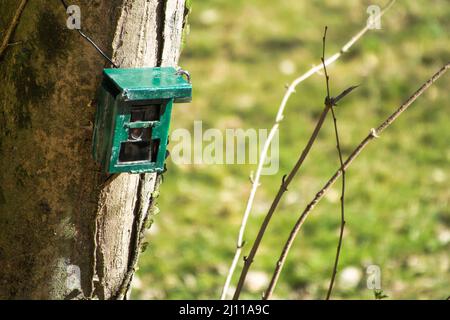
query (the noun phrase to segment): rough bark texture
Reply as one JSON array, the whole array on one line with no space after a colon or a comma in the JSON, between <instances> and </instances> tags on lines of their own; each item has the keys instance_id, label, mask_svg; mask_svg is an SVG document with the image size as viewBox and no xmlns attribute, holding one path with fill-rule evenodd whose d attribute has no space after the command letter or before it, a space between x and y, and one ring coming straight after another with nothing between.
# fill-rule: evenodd
<instances>
[{"instance_id":1,"label":"rough bark texture","mask_svg":"<svg viewBox=\"0 0 450 320\"><path fill-rule=\"evenodd\" d=\"M58 299L123 298L131 280L136 261L143 230L155 196L155 185L159 179L153 174L138 175L122 174L107 178L93 162L90 154L95 93L101 79L102 68L106 65L102 57L75 32L66 29L66 13L59 1L34 0L27 4L11 41L20 43L8 47L0 62L0 172L0 299ZM85 0L67 2L80 5L82 13L82 28L88 34L113 57L114 62L122 67L166 65L176 65L179 53L184 7L184 0ZM14 0L2 0L0 11L0 31L6 29L17 8L18 2Z\"/></svg>"}]
</instances>

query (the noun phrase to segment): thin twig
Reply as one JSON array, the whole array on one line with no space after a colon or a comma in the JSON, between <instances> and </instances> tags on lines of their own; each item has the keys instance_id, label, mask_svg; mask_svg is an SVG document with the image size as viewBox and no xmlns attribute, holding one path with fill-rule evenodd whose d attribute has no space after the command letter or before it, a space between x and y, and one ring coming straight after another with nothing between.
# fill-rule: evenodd
<instances>
[{"instance_id":1,"label":"thin twig","mask_svg":"<svg viewBox=\"0 0 450 320\"><path fill-rule=\"evenodd\" d=\"M334 127L336 142L336 147L338 152L342 175L342 185L340 202L341 204L341 220L339 237L333 269L328 291L327 293L326 300L329 300L331 295L334 284L338 266L343 239L344 230L346 222L345 221L345 177L346 177L341 147L340 146L340 141L337 123L337 120L334 109L335 105L335 102L331 101L330 94L329 76L324 62L326 42L326 36L327 28L326 26L323 38L323 48L322 61L324 68L325 77L327 92L327 96L324 103L330 104ZM338 98L345 95L347 91L346 89ZM271 290L273 291L275 285L274 283ZM348 89L349 93L352 89L352 87Z\"/></svg>"},{"instance_id":2,"label":"thin twig","mask_svg":"<svg viewBox=\"0 0 450 320\"><path fill-rule=\"evenodd\" d=\"M19 22L21 16L28 1L29 0L22 0L19 4L18 8L17 8L15 13L10 24L6 30L3 40L1 43L0 48L0 59L9 45L9 42Z\"/></svg>"},{"instance_id":3,"label":"thin twig","mask_svg":"<svg viewBox=\"0 0 450 320\"><path fill-rule=\"evenodd\" d=\"M252 187L241 224L236 247L236 251L225 282L221 295L221 300L225 299L235 270L242 252L244 241L244 235L248 219L252 209L257 190L260 185L260 179L263 167L267 157L267 153L274 137L278 130L280 124L284 117L284 111L291 96L295 92L298 85L319 71L323 69L323 63L315 66L292 82L287 89L279 107L273 127L271 129L267 140L266 140L259 158L258 166L255 174L253 178ZM234 295L233 299L238 299L249 268L258 249L259 244L265 232L265 230L271 218L271 215L267 215L258 235L249 257L251 259L246 259L237 288ZM351 38L337 53L325 60L325 65L327 66L333 63L349 50L371 27L368 24ZM396 0L391 0L375 18L383 16L392 6Z\"/></svg>"},{"instance_id":4,"label":"thin twig","mask_svg":"<svg viewBox=\"0 0 450 320\"><path fill-rule=\"evenodd\" d=\"M420 96L439 78L450 68L450 63L447 63L427 81L376 129L375 128L371 129L369 134L362 141L352 152L346 160L341 168L334 174L306 207L300 216L290 234L288 239L285 244L275 268L271 282L271 285L276 283L284 265L289 252L298 233L309 214L330 188L337 180L340 176L342 172L346 170L362 151L374 138L378 138L384 130L388 128L416 99ZM268 288L272 291L275 288Z\"/></svg>"},{"instance_id":5,"label":"thin twig","mask_svg":"<svg viewBox=\"0 0 450 320\"><path fill-rule=\"evenodd\" d=\"M322 40L322 56L321 60L324 71L325 76L326 88L326 96L325 103L330 105L332 108L332 105L330 97L330 92L329 77L325 63L326 42L326 38L328 26L325 26L324 34Z\"/></svg>"},{"instance_id":6,"label":"thin twig","mask_svg":"<svg viewBox=\"0 0 450 320\"><path fill-rule=\"evenodd\" d=\"M329 78L326 67L324 64L325 79L326 77L327 94L326 103L329 103L331 106L331 111L333 119L335 133L336 143L336 147L338 151L339 159L341 168L342 176L342 185L340 203L341 201L341 218L340 231L337 249L331 278L329 288L327 294L326 300L329 300L331 295L337 271L342 244L345 225L345 178L346 174L343 160L342 151L340 145L340 141L337 123L337 120L334 109L335 105L330 99ZM326 34L326 28L323 40L323 52L322 63L324 60L325 50ZM345 94L345 90L343 94Z\"/></svg>"},{"instance_id":7,"label":"thin twig","mask_svg":"<svg viewBox=\"0 0 450 320\"><path fill-rule=\"evenodd\" d=\"M337 142L337 149L338 149L341 162L341 168L343 167L343 163L340 148L339 138L337 130L337 123L333 108L337 102L351 92L356 87L354 86L349 88L345 90L339 95L335 98L330 97L330 91L329 76L325 64L325 53L326 43L327 27L325 27L323 38L323 45L322 56L321 60L324 66L326 89L325 107L332 111L335 126L335 130ZM275 275L272 279L268 287L262 298L266 300L270 298L276 285L279 276ZM278 271L281 272L281 269Z\"/></svg>"},{"instance_id":8,"label":"thin twig","mask_svg":"<svg viewBox=\"0 0 450 320\"><path fill-rule=\"evenodd\" d=\"M284 111L291 96L295 91L298 85L324 68L322 64L315 66L292 82L287 89L280 104L274 124L265 143L259 158L258 167L253 178L252 186L241 224L238 237L235 254L226 278L225 284L222 290L221 299L225 299L235 270L240 258L244 244L244 235L248 219L250 215L257 190L260 185L260 180L263 167L267 157L267 153L274 137L284 117ZM344 54L370 29L369 25L367 25L351 38L340 50L325 61L326 67L337 60ZM253 259L246 259L241 275L239 282L236 290L233 299L238 299L244 282L251 264ZM260 241L264 235L267 226L272 216L266 216L267 222L264 222L260 230L261 235L258 235L259 240L255 251L256 254ZM375 18L382 17L392 6L396 0L391 0Z\"/></svg>"},{"instance_id":9,"label":"thin twig","mask_svg":"<svg viewBox=\"0 0 450 320\"><path fill-rule=\"evenodd\" d=\"M297 162L287 177L284 177L277 194L264 220L254 244L248 256L245 260L244 267L241 274L233 300L234 299L238 299L247 273L262 239L268 224L285 192L287 191L289 185L296 175L302 165L315 141L326 117L330 109L326 104L320 116L313 132L309 140Z\"/></svg>"},{"instance_id":10,"label":"thin twig","mask_svg":"<svg viewBox=\"0 0 450 320\"><path fill-rule=\"evenodd\" d=\"M252 189L248 201L247 205L240 228L237 242L236 251L230 268L227 277L225 284L222 290L221 299L224 300L228 291L233 275L240 258L244 244L244 235L247 223L249 217L256 192L261 182L259 182L264 163L265 162L260 160L257 168L256 175L252 179ZM260 159L265 159L265 157L275 134L277 133L279 124L277 122L272 128L264 145L261 154Z\"/></svg>"},{"instance_id":11,"label":"thin twig","mask_svg":"<svg viewBox=\"0 0 450 320\"><path fill-rule=\"evenodd\" d=\"M340 164L341 166L342 177L341 196L340 200L341 204L341 218L339 238L336 253L332 274L330 281L329 288L327 293L326 300L329 300L331 295L334 284L338 266L342 245L345 226L346 223L345 218L345 195L346 177L346 173L343 160L342 151L340 145L340 141L337 124L337 120L334 109L333 105L331 110L333 119L336 139L336 144L338 151Z\"/></svg>"}]
</instances>

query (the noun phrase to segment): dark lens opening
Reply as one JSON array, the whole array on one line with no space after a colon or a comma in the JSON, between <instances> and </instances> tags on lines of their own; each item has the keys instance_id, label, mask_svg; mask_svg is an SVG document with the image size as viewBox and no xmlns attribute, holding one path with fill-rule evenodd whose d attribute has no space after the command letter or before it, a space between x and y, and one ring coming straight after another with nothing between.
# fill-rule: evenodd
<instances>
[{"instance_id":1,"label":"dark lens opening","mask_svg":"<svg viewBox=\"0 0 450 320\"><path fill-rule=\"evenodd\" d=\"M133 106L132 105L130 122L145 121L158 121L160 120L161 112L161 104L150 104L152 105L138 106Z\"/></svg>"},{"instance_id":2,"label":"dark lens opening","mask_svg":"<svg viewBox=\"0 0 450 320\"><path fill-rule=\"evenodd\" d=\"M150 160L151 156L151 141L139 141L137 142L122 142L119 157L119 162L128 162L143 161Z\"/></svg>"},{"instance_id":3,"label":"dark lens opening","mask_svg":"<svg viewBox=\"0 0 450 320\"><path fill-rule=\"evenodd\" d=\"M135 141L122 142L120 151L119 156L119 162L121 163L143 161L147 161L156 162L157 160L158 152L160 144L160 138L152 141Z\"/></svg>"}]
</instances>

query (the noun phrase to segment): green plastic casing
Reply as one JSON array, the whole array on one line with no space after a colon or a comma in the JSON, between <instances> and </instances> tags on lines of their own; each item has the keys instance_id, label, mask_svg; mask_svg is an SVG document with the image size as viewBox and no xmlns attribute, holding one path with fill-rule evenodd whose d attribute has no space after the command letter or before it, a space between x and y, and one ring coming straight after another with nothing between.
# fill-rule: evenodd
<instances>
[{"instance_id":1,"label":"green plastic casing","mask_svg":"<svg viewBox=\"0 0 450 320\"><path fill-rule=\"evenodd\" d=\"M184 102L190 102L192 98L192 86L182 75L178 74L176 69L171 67L157 67L153 68L129 68L105 69L103 73L103 80L97 95L97 106L93 140L93 157L101 166L104 173L117 173L121 172L138 173L162 172L164 168L172 108L173 103ZM135 128L139 129L151 127L151 139L157 149L153 150L154 154L148 160L121 162L119 156L122 143L129 141L129 130ZM145 121L131 122L131 115L133 108L151 108L156 105L160 106L159 120L151 121Z\"/></svg>"}]
</instances>

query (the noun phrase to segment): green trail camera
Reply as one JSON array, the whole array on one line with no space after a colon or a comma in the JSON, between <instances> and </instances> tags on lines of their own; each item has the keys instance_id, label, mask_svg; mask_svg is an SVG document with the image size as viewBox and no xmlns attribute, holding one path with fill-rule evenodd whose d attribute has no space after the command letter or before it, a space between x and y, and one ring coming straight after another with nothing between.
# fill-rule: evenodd
<instances>
[{"instance_id":1,"label":"green trail camera","mask_svg":"<svg viewBox=\"0 0 450 320\"><path fill-rule=\"evenodd\" d=\"M192 87L189 80L183 78L183 73L171 67L157 67L151 68L105 69L102 84L99 90L93 141L93 157L101 166L103 171L107 173L127 172L131 173L162 172L164 168L172 107L173 103L191 101L192 95Z\"/></svg>"}]
</instances>

